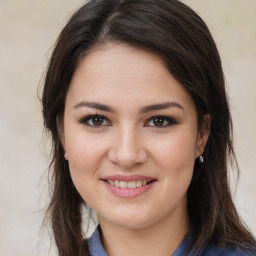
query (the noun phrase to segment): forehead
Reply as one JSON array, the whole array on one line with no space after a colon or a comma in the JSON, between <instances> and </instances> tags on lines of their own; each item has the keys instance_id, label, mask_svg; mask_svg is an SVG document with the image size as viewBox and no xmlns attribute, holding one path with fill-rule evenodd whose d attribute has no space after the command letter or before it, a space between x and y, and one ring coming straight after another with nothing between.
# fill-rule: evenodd
<instances>
[{"instance_id":1,"label":"forehead","mask_svg":"<svg viewBox=\"0 0 256 256\"><path fill-rule=\"evenodd\" d=\"M188 92L170 73L161 59L157 56L149 52L131 47L123 44L121 45L112 44L92 51L81 60L75 72L68 92L67 99L86 100L111 101L114 103L122 102L128 98L134 102L143 102L148 105L153 101L164 101L177 100L189 105L193 103Z\"/></svg>"}]
</instances>

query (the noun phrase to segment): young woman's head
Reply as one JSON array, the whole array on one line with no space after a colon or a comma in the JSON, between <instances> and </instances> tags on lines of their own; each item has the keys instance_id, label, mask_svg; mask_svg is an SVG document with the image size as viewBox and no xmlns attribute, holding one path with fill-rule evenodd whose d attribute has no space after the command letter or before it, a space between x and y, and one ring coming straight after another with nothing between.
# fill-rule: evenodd
<instances>
[{"instance_id":1,"label":"young woman's head","mask_svg":"<svg viewBox=\"0 0 256 256\"><path fill-rule=\"evenodd\" d=\"M86 4L75 13L60 34L53 52L46 75L42 100L45 126L51 132L53 143L53 192L49 211L60 255L80 255L82 251L82 206L88 203L97 213L101 222L107 222L131 228L141 228L170 218L170 223L184 219L184 229L189 227L193 232L192 246L198 253L211 241L221 246L236 244L245 247L253 241L240 222L231 198L227 178L227 160L234 157L231 137L232 133L231 119L225 90L223 73L218 51L207 27L200 17L189 8L177 0L94 0ZM241 237L245 238L245 244L241 245ZM203 156L204 162L199 161L199 155ZM119 189L127 186L131 189Z\"/></svg>"}]
</instances>

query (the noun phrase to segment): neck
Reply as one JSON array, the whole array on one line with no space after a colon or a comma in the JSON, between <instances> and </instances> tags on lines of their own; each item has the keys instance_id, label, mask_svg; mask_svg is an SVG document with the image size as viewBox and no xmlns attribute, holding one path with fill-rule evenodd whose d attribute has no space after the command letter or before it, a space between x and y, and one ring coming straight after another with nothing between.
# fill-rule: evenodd
<instances>
[{"instance_id":1,"label":"neck","mask_svg":"<svg viewBox=\"0 0 256 256\"><path fill-rule=\"evenodd\" d=\"M187 214L178 216L178 218L174 218L171 216L164 221L153 225L142 228L135 229L133 228L122 227L103 220L104 219L99 218L102 232L102 239L103 245L106 251L109 256L129 256L127 255L139 256L143 255L152 256L158 255L159 256L168 256L172 255L182 242L188 231L189 224Z\"/></svg>"}]
</instances>

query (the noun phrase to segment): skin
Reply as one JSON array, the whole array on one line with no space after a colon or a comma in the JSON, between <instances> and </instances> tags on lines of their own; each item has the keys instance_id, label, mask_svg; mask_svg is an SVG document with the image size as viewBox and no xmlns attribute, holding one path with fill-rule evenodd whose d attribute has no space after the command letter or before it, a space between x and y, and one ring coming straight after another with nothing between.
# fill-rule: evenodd
<instances>
[{"instance_id":1,"label":"skin","mask_svg":"<svg viewBox=\"0 0 256 256\"><path fill-rule=\"evenodd\" d=\"M145 51L133 48L123 44L110 45L95 49L82 59L72 79L66 98L64 117L61 135L63 146L67 153L65 157L69 164L72 179L78 191L89 206L95 210L98 216L103 236L103 243L108 255L114 256L139 255L169 255L179 246L187 232L189 227L186 203L187 198L186 193L192 178L195 159L202 154L209 134L209 116L204 116L205 124L198 128L196 108L194 103L187 91L172 76L158 57ZM115 195L108 190L105 183L102 179L107 176L117 174L128 176L132 174L137 174L153 177L156 181L148 191L134 198L123 198ZM153 110L145 107L169 102L173 104L165 109ZM100 122L95 119L86 120L87 115L100 115L105 117ZM112 109L100 109L96 106L88 106L88 102L99 103ZM153 116L166 116L163 122L155 120ZM168 117L173 118L170 123Z\"/></svg>"}]
</instances>

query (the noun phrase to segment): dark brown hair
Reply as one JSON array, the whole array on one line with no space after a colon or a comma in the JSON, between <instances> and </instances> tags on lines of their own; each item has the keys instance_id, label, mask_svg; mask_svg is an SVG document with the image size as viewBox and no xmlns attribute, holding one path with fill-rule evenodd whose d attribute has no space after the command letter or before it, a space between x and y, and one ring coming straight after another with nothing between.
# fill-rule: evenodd
<instances>
[{"instance_id":1,"label":"dark brown hair","mask_svg":"<svg viewBox=\"0 0 256 256\"><path fill-rule=\"evenodd\" d=\"M194 11L179 1L172 0L94 0L83 5L71 18L60 34L51 57L46 74L42 99L44 124L51 134L53 146L51 167L52 173L52 197L47 211L47 215L51 222L58 251L60 256L75 256L88 255L88 249L83 247L82 209L87 206L75 188L71 178L67 161L63 157L64 153L58 133L57 120L61 119L64 111L66 94L73 75L80 61L90 50L110 42L117 43L122 43L154 53L162 59L171 73L186 89L192 97L196 105L200 125L204 114L209 114L211 118L211 132L204 153L204 163L195 162L194 173L188 192L188 212L192 233L192 238L190 242L190 251L195 255L200 255L210 242L219 247L233 246L248 249L255 250L256 246L254 238L240 219L238 215L231 197L228 180L227 165L229 161L236 163L232 142L232 123L225 88L224 76L218 51L211 35L205 23Z\"/></svg>"}]
</instances>

